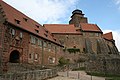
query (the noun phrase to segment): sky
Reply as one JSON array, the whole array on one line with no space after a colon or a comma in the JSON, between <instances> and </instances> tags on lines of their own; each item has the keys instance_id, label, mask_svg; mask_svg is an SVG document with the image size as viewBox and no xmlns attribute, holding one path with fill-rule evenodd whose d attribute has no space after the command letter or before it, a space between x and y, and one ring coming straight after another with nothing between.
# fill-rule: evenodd
<instances>
[{"instance_id":1,"label":"sky","mask_svg":"<svg viewBox=\"0 0 120 80\"><path fill-rule=\"evenodd\" d=\"M120 36L119 38L120 30L120 0L4 0L4 1L12 6L23 13L36 21L41 24L68 24L73 10L78 9L82 10L85 15L88 19L89 23L97 24L103 31L105 33L112 31L113 32L113 36L116 42L116 44L120 52Z\"/></svg>"}]
</instances>

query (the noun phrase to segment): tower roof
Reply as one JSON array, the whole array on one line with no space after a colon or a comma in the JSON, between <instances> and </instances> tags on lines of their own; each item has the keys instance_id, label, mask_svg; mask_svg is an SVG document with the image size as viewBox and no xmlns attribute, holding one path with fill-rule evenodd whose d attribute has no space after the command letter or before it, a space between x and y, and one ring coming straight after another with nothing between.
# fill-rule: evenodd
<instances>
[{"instance_id":1,"label":"tower roof","mask_svg":"<svg viewBox=\"0 0 120 80\"><path fill-rule=\"evenodd\" d=\"M78 9L77 9L73 11L72 14L77 14L75 13L79 14L82 14L82 11Z\"/></svg>"},{"instance_id":2,"label":"tower roof","mask_svg":"<svg viewBox=\"0 0 120 80\"><path fill-rule=\"evenodd\" d=\"M82 10L77 9L72 12L73 15L76 14L84 15L82 11Z\"/></svg>"}]
</instances>

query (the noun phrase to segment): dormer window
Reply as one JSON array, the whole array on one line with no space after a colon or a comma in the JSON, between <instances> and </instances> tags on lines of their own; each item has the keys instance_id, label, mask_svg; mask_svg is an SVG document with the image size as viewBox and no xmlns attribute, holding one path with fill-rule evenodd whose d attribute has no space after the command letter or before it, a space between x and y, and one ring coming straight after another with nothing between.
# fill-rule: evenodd
<instances>
[{"instance_id":1,"label":"dormer window","mask_svg":"<svg viewBox=\"0 0 120 80\"><path fill-rule=\"evenodd\" d=\"M38 33L40 33L38 32L40 31L35 29L35 32Z\"/></svg>"},{"instance_id":2,"label":"dormer window","mask_svg":"<svg viewBox=\"0 0 120 80\"><path fill-rule=\"evenodd\" d=\"M47 37L49 36L47 34L43 34Z\"/></svg>"},{"instance_id":3,"label":"dormer window","mask_svg":"<svg viewBox=\"0 0 120 80\"><path fill-rule=\"evenodd\" d=\"M40 26L36 25L37 28L40 28L38 27Z\"/></svg>"},{"instance_id":4,"label":"dormer window","mask_svg":"<svg viewBox=\"0 0 120 80\"><path fill-rule=\"evenodd\" d=\"M46 32L47 33L48 33L47 29Z\"/></svg>"},{"instance_id":5,"label":"dormer window","mask_svg":"<svg viewBox=\"0 0 120 80\"><path fill-rule=\"evenodd\" d=\"M55 41L57 40L55 39L54 39Z\"/></svg>"},{"instance_id":6,"label":"dormer window","mask_svg":"<svg viewBox=\"0 0 120 80\"><path fill-rule=\"evenodd\" d=\"M16 19L15 18L15 22L18 24L20 24L20 21Z\"/></svg>"},{"instance_id":7,"label":"dormer window","mask_svg":"<svg viewBox=\"0 0 120 80\"><path fill-rule=\"evenodd\" d=\"M27 23L28 19L27 18L23 18L25 22L26 21Z\"/></svg>"}]
</instances>

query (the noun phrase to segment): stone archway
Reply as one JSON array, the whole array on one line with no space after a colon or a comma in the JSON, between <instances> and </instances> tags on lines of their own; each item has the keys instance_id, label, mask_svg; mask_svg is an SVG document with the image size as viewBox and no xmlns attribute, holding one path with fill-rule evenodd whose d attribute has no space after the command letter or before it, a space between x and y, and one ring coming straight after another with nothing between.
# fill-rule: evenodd
<instances>
[{"instance_id":1,"label":"stone archway","mask_svg":"<svg viewBox=\"0 0 120 80\"><path fill-rule=\"evenodd\" d=\"M15 50L10 53L9 62L14 63L19 63L20 61L20 55L19 51Z\"/></svg>"}]
</instances>

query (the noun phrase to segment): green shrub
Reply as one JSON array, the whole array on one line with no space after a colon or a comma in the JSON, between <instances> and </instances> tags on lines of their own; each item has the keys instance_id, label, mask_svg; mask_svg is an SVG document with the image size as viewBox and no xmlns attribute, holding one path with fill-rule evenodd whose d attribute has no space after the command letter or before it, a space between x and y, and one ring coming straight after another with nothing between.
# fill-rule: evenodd
<instances>
[{"instance_id":1,"label":"green shrub","mask_svg":"<svg viewBox=\"0 0 120 80\"><path fill-rule=\"evenodd\" d=\"M80 52L80 49L74 48L69 48L66 50L70 53L73 53Z\"/></svg>"},{"instance_id":2,"label":"green shrub","mask_svg":"<svg viewBox=\"0 0 120 80\"><path fill-rule=\"evenodd\" d=\"M64 65L69 64L69 60L64 58L65 57L61 57L58 62L59 62L59 66L63 66Z\"/></svg>"},{"instance_id":3,"label":"green shrub","mask_svg":"<svg viewBox=\"0 0 120 80\"><path fill-rule=\"evenodd\" d=\"M79 67L81 68L74 69L71 71L79 71L87 69L84 67Z\"/></svg>"}]
</instances>

